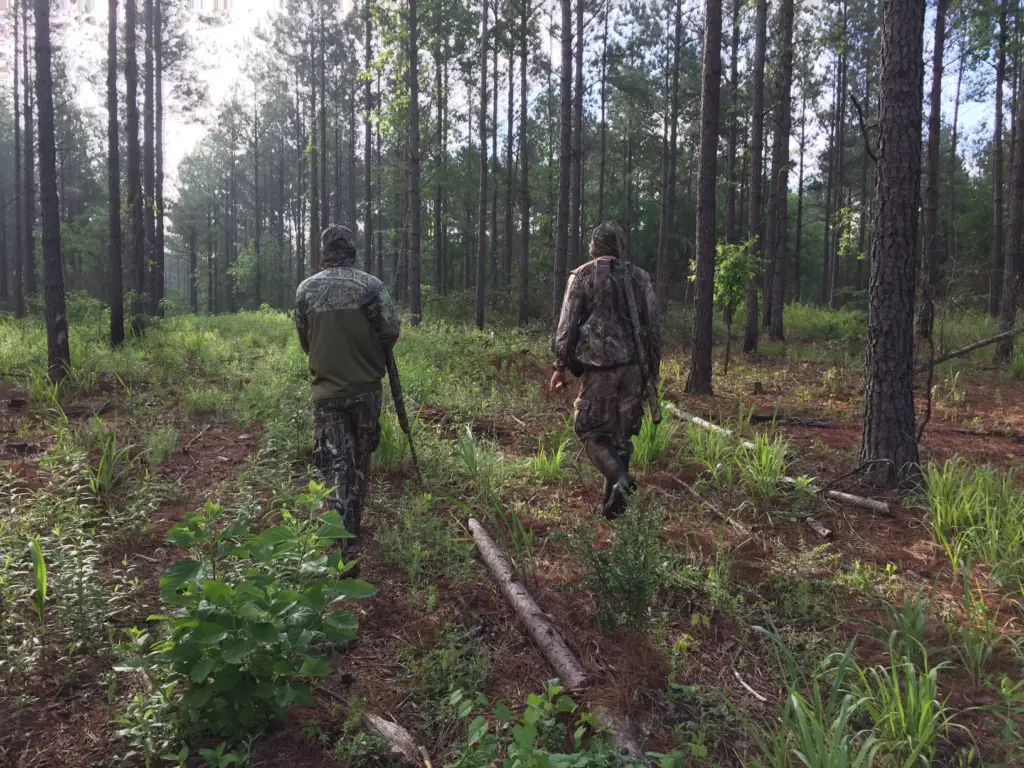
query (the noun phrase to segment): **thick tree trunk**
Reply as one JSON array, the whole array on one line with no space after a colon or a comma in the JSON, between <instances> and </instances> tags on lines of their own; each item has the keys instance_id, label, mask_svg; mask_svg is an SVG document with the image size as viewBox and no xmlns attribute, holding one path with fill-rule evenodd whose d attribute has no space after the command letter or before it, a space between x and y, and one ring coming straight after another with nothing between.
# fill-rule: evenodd
<instances>
[{"instance_id":1,"label":"thick tree trunk","mask_svg":"<svg viewBox=\"0 0 1024 768\"><path fill-rule=\"evenodd\" d=\"M528 4L523 2L520 23L521 48L520 67L520 110L519 133L520 190L520 209L521 221L518 286L519 292L519 324L524 327L529 321L529 267L530 245L530 209L531 205L529 183L528 100L529 13Z\"/></svg>"},{"instance_id":2,"label":"thick tree trunk","mask_svg":"<svg viewBox=\"0 0 1024 768\"><path fill-rule=\"evenodd\" d=\"M555 254L553 281L552 322L557 324L566 287L569 238L569 202L571 163L572 109L572 0L561 0L561 62L560 85L560 127L558 191Z\"/></svg>"},{"instance_id":3,"label":"thick tree trunk","mask_svg":"<svg viewBox=\"0 0 1024 768\"><path fill-rule=\"evenodd\" d=\"M917 322L917 335L926 340L932 337L934 318L934 301L940 278L939 271L943 256L943 248L938 231L939 184L939 160L941 136L941 103L947 0L937 0L928 129L927 157L925 162L926 182L923 204L923 249L925 262L921 271L921 294Z\"/></svg>"},{"instance_id":4,"label":"thick tree trunk","mask_svg":"<svg viewBox=\"0 0 1024 768\"><path fill-rule=\"evenodd\" d=\"M727 243L738 243L736 210L737 194L736 161L739 124L739 80L738 69L740 34L740 13L742 0L734 0L733 7L730 64L730 107L727 158L727 180L724 234Z\"/></svg>"},{"instance_id":5,"label":"thick tree trunk","mask_svg":"<svg viewBox=\"0 0 1024 768\"><path fill-rule=\"evenodd\" d=\"M372 78L368 76L373 64L372 37L372 2L367 0L365 14L365 42L364 47L365 61L364 102L365 115L364 124L364 220L363 224L364 234L363 245L364 249L363 270L368 273L373 273L373 217L372 194L372 172L373 138L371 117L373 112Z\"/></svg>"},{"instance_id":6,"label":"thick tree trunk","mask_svg":"<svg viewBox=\"0 0 1024 768\"><path fill-rule=\"evenodd\" d=\"M1012 159L1011 178L1011 192L1009 226L1003 270L1003 287L1000 310L1000 330L1004 332L1011 331L1015 327L1021 275L1020 251L1024 237L1024 100L1019 93L1016 102L1016 113L1014 119L1014 130L1015 134ZM1000 342L996 347L994 360L998 364L1003 364L1009 361L1013 351L1014 339L1010 337Z\"/></svg>"},{"instance_id":7,"label":"thick tree trunk","mask_svg":"<svg viewBox=\"0 0 1024 768\"><path fill-rule=\"evenodd\" d=\"M921 134L925 0L884 0L880 86L878 163L875 176L875 199L877 204L869 294L869 316L866 359L866 380L862 461L868 468L868 476L880 487L893 487L913 481L919 475L913 390L915 255L920 197Z\"/></svg>"},{"instance_id":8,"label":"thick tree trunk","mask_svg":"<svg viewBox=\"0 0 1024 768\"><path fill-rule=\"evenodd\" d=\"M762 215L761 195L763 166L764 88L764 77L767 19L767 0L755 0L755 50L751 75L752 97L750 144L748 223L747 237L750 242L751 256L755 261L760 262L763 250ZM743 351L748 354L757 352L759 331L758 292L756 282L752 280L745 286L744 299L746 316Z\"/></svg>"},{"instance_id":9,"label":"thick tree trunk","mask_svg":"<svg viewBox=\"0 0 1024 768\"><path fill-rule=\"evenodd\" d=\"M664 215L664 248L659 250L659 260L657 265L656 294L659 306L665 306L672 268L670 263L676 256L676 228L675 223L677 176L679 102L679 75L682 40L681 11L682 0L676 0L674 16L673 63L671 79L671 108L669 121L666 187L663 203Z\"/></svg>"},{"instance_id":10,"label":"thick tree trunk","mask_svg":"<svg viewBox=\"0 0 1024 768\"><path fill-rule=\"evenodd\" d=\"M483 0L481 15L482 31L481 37L479 115L480 160L478 238L477 250L475 312L475 322L478 329L482 329L484 325L486 278L487 238L486 228L488 199L487 96L488 45L489 37L488 0Z\"/></svg>"},{"instance_id":11,"label":"thick tree trunk","mask_svg":"<svg viewBox=\"0 0 1024 768\"><path fill-rule=\"evenodd\" d=\"M410 190L410 229L409 234L411 247L409 261L410 310L413 325L419 325L422 316L421 295L421 214L420 159L419 94L419 50L417 16L417 0L408 0L407 13L408 17L409 53L410 115L409 166Z\"/></svg>"},{"instance_id":12,"label":"thick tree trunk","mask_svg":"<svg viewBox=\"0 0 1024 768\"><path fill-rule=\"evenodd\" d=\"M33 136L33 113L31 93L32 87L32 79L30 73L28 9L31 0L23 0L22 9L23 35L23 88L24 148L23 152L24 166L24 184L25 198L23 207L24 219L24 238L23 249L25 261L24 272L26 294L35 297L38 293L36 268L34 227L35 217L35 187L34 172L35 142Z\"/></svg>"},{"instance_id":13,"label":"thick tree trunk","mask_svg":"<svg viewBox=\"0 0 1024 768\"><path fill-rule=\"evenodd\" d=\"M62 380L70 368L70 356L61 253L61 240L57 178L55 129L54 124L53 83L51 67L50 18L49 0L35 0L35 35L36 89L39 118L39 160L45 314L47 333L48 370L50 378L54 381Z\"/></svg>"},{"instance_id":14,"label":"thick tree trunk","mask_svg":"<svg viewBox=\"0 0 1024 768\"><path fill-rule=\"evenodd\" d=\"M24 246L23 229L23 190L24 192L22 165L23 149L21 138L21 103L19 97L19 88L21 77L18 64L19 40L19 25L17 19L17 5L14 4L14 72L13 95L14 121L14 144L12 151L14 156L15 172L14 200L15 204L15 242L13 264L14 314L16 318L24 318L26 313L24 283L24 271L25 259L23 251ZM26 45L23 39L20 44ZM23 3L28 0L18 0Z\"/></svg>"},{"instance_id":15,"label":"thick tree trunk","mask_svg":"<svg viewBox=\"0 0 1024 768\"><path fill-rule=\"evenodd\" d=\"M318 53L319 89L321 101L319 115L319 139L320 143L317 147L320 164L319 174L320 216L319 227L321 231L329 227L329 205L327 179L328 155L327 106L325 51L326 45L325 25L323 5L319 11L319 49Z\"/></svg>"},{"instance_id":16,"label":"thick tree trunk","mask_svg":"<svg viewBox=\"0 0 1024 768\"><path fill-rule=\"evenodd\" d=\"M139 138L137 39L137 17L136 0L125 0L126 100L126 128L128 200L131 222L131 249L129 257L129 289L132 293L131 310L132 331L137 336L143 332L143 319L145 288L145 261L141 153Z\"/></svg>"},{"instance_id":17,"label":"thick tree trunk","mask_svg":"<svg viewBox=\"0 0 1024 768\"><path fill-rule=\"evenodd\" d=\"M1004 204L1003 197L1003 155L1002 142L1004 126L1003 113L1003 88L1006 76L1007 25L1007 0L1000 0L999 30L997 56L992 154L993 208L993 231L989 275L989 314L993 317L998 317L1002 285Z\"/></svg>"},{"instance_id":18,"label":"thick tree trunk","mask_svg":"<svg viewBox=\"0 0 1024 768\"><path fill-rule=\"evenodd\" d=\"M121 256L121 227L120 170L119 155L120 151L117 92L117 12L118 0L108 0L108 45L107 90L108 132L108 300L110 308L110 343L113 348L123 343L125 335Z\"/></svg>"},{"instance_id":19,"label":"thick tree trunk","mask_svg":"<svg viewBox=\"0 0 1024 768\"><path fill-rule=\"evenodd\" d=\"M707 0L705 7L705 32L702 62L701 119L699 167L697 189L695 281L691 368L686 386L686 393L698 395L712 395L712 336L715 241L717 150L721 77L721 44L722 0Z\"/></svg>"},{"instance_id":20,"label":"thick tree trunk","mask_svg":"<svg viewBox=\"0 0 1024 768\"><path fill-rule=\"evenodd\" d=\"M776 116L773 141L772 187L769 209L769 215L772 231L769 266L770 271L769 294L766 298L766 305L769 310L769 333L772 340L784 339L783 309L784 305L788 225L788 184L790 164L789 150L791 129L791 100L793 65L794 0L781 0L780 13L781 52L777 74L776 103Z\"/></svg>"},{"instance_id":21,"label":"thick tree trunk","mask_svg":"<svg viewBox=\"0 0 1024 768\"><path fill-rule=\"evenodd\" d=\"M803 225L804 187L804 162L806 147L806 93L802 99L801 122L801 131L799 149L800 154L799 159L797 210L796 231L794 250L794 286L796 301L801 302L803 297L801 267L801 252Z\"/></svg>"},{"instance_id":22,"label":"thick tree trunk","mask_svg":"<svg viewBox=\"0 0 1024 768\"><path fill-rule=\"evenodd\" d=\"M153 55L154 3L158 0L144 0L144 60L143 81L145 105L143 115L143 182L144 204L144 253L146 276L145 280L146 284L149 316L155 315L157 300L155 265L155 216L154 212L155 186L155 157L154 60Z\"/></svg>"},{"instance_id":23,"label":"thick tree trunk","mask_svg":"<svg viewBox=\"0 0 1024 768\"><path fill-rule=\"evenodd\" d=\"M574 56L573 123L571 145L571 196L569 246L569 268L574 268L587 260L583 250L582 224L583 196L583 96L584 0L576 0L576 11Z\"/></svg>"},{"instance_id":24,"label":"thick tree trunk","mask_svg":"<svg viewBox=\"0 0 1024 768\"><path fill-rule=\"evenodd\" d=\"M162 86L163 68L163 16L161 4L162 0L154 0L154 87L155 131L154 144L155 166L154 193L155 222L154 241L154 282L151 289L156 300L151 312L160 318L164 315L163 301L165 294L165 255L164 208L163 107L163 90Z\"/></svg>"}]
</instances>

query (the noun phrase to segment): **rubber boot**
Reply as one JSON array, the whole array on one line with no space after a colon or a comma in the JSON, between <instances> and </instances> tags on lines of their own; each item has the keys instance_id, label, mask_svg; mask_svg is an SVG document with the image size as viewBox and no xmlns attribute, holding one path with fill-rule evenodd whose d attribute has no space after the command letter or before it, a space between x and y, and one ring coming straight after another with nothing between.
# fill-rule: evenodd
<instances>
[{"instance_id":1,"label":"rubber boot","mask_svg":"<svg viewBox=\"0 0 1024 768\"><path fill-rule=\"evenodd\" d=\"M606 480L606 490L610 487L611 491L610 498L602 505L601 512L605 517L610 519L620 516L624 510L626 500L635 488L635 483L629 474L625 463L619 453L613 448L603 443L590 441L586 443L585 451L587 456Z\"/></svg>"}]
</instances>

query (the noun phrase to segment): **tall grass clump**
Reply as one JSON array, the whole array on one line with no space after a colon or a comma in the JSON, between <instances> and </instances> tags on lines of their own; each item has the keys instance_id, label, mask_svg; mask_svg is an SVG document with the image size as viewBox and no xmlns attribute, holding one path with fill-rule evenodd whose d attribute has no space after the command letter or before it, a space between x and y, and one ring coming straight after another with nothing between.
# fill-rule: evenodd
<instances>
[{"instance_id":1,"label":"tall grass clump","mask_svg":"<svg viewBox=\"0 0 1024 768\"><path fill-rule=\"evenodd\" d=\"M679 431L678 425L675 421L664 420L659 424L654 423L649 414L645 414L641 423L640 432L632 438L634 450L633 459L640 471L648 471L665 453Z\"/></svg>"},{"instance_id":2,"label":"tall grass clump","mask_svg":"<svg viewBox=\"0 0 1024 768\"><path fill-rule=\"evenodd\" d=\"M1012 472L1001 474L991 469L969 469L961 458L954 458L939 466L933 463L925 469L924 502L928 510L935 537L944 548L956 573L960 561L983 562L992 566L992 575L1001 582L1019 582L1024 576L1024 496L1014 488Z\"/></svg>"},{"instance_id":3,"label":"tall grass clump","mask_svg":"<svg viewBox=\"0 0 1024 768\"><path fill-rule=\"evenodd\" d=\"M780 482L785 473L789 448L789 444L784 438L766 432L755 434L751 445L742 442L736 449L735 458L740 484L744 491L760 504L768 504L775 500L783 491Z\"/></svg>"},{"instance_id":4,"label":"tall grass clump","mask_svg":"<svg viewBox=\"0 0 1024 768\"><path fill-rule=\"evenodd\" d=\"M712 485L721 489L728 489L733 486L735 479L733 456L735 449L730 437L720 433L705 429L695 424L688 422L685 427L688 450L701 465L710 477Z\"/></svg>"},{"instance_id":5,"label":"tall grass clump","mask_svg":"<svg viewBox=\"0 0 1024 768\"><path fill-rule=\"evenodd\" d=\"M564 474L564 466L568 457L569 439L564 439L554 448L549 451L541 440L539 443L537 452L530 462L530 467L535 477L542 483L552 483L561 480Z\"/></svg>"}]
</instances>

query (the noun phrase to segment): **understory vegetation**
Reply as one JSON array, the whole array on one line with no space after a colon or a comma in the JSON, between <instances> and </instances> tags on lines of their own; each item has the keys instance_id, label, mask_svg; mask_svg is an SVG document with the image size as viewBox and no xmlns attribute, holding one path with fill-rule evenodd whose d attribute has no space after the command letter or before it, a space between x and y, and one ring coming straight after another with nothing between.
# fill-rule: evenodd
<instances>
[{"instance_id":1,"label":"understory vegetation","mask_svg":"<svg viewBox=\"0 0 1024 768\"><path fill-rule=\"evenodd\" d=\"M663 370L664 423L645 422L634 442L639 494L614 524L593 516L601 485L571 433L571 396L546 393L548 338L537 329L483 333L458 324L430 323L405 331L397 352L424 480L415 479L404 435L390 408L384 414L358 578L336 544L348 535L311 469L312 430L305 362L288 316L271 310L213 317L173 316L154 322L143 339L109 350L104 309L80 299L70 306L73 368L60 386L46 379L44 329L33 321L0 320L1 428L6 431L0 469L0 763L15 765L384 765L397 760L368 718L378 714L407 728L435 766L608 766L638 762L620 755L601 711L627 718L651 766L1012 766L1024 759L1024 645L1019 630L1024 569L1024 493L1011 470L1019 455L1010 408L1024 392L1013 374L980 370L983 354L937 370L932 421L924 435L922 487L908 498L888 497L888 515L837 505L814 489L870 494L856 483L859 370L848 347L863 333L863 315L789 307L790 337L757 360L735 356L714 400L683 397L684 356L670 348ZM593 678L589 689L569 692L555 679L475 554L468 517L482 522ZM733 431L712 432L678 415L695 412Z\"/></svg>"}]
</instances>

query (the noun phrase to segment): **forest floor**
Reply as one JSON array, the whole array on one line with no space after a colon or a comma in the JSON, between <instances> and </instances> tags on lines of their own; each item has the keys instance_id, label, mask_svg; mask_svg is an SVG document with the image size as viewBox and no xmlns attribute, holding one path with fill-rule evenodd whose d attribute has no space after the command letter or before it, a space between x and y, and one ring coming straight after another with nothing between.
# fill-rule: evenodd
<instances>
[{"instance_id":1,"label":"forest floor","mask_svg":"<svg viewBox=\"0 0 1024 768\"><path fill-rule=\"evenodd\" d=\"M343 603L359 619L355 640L314 647L331 666L298 676L312 685L312 699L297 696L273 725L225 737L180 699L186 687L215 678L217 666L183 679L161 660L168 631L154 617L177 609L160 576L190 556L205 562L200 539L183 541L180 531L218 531L242 550L220 549L196 576L196 589L220 578L237 587L248 573L229 559L261 557L250 537L300 524L312 442L305 364L288 317L272 311L210 318L171 317L116 352L105 348L103 314L88 304L72 311L73 375L59 388L42 376L45 339L38 324L0 323L0 763L13 766L228 765L216 748L260 767L390 765L387 745L363 728L363 713L375 713L403 725L438 765L483 765L539 752L574 752L580 765L614 765L607 737L584 713L600 704L625 721L650 759L666 766L797 766L796 750L818 749L822 766L842 764L842 751L872 753L873 765L1016 765L1024 754L1024 602L1024 497L1007 473L1024 454L1024 381L985 364L990 350L939 367L921 447L926 486L916 495L879 497L859 483L862 318L855 313L791 312L789 343L763 346L757 358L734 354L724 376L724 342L716 350L714 398L684 396L687 351L669 342L662 376L667 419L638 436L635 470L641 490L626 517L614 524L594 516L601 485L571 433L572 385L565 394L548 394L547 339L541 331L477 331L436 322L406 331L397 351L408 405L417 415L416 436L423 480L417 479L393 414L384 415L359 575L376 593ZM554 675L477 556L465 521L471 513L487 527L593 681L569 702L547 683ZM887 513L842 506L800 487L809 478L820 486L884 500ZM678 410L702 416L757 440L753 450L677 417ZM969 342L990 330L983 320L965 318L956 331ZM44 600L30 551L33 541L47 566ZM212 500L225 510L216 522L193 516ZM782 474L799 478L796 488L778 484ZM282 559L281 573L306 573ZM919 413L928 400L922 378Z\"/></svg>"}]
</instances>

